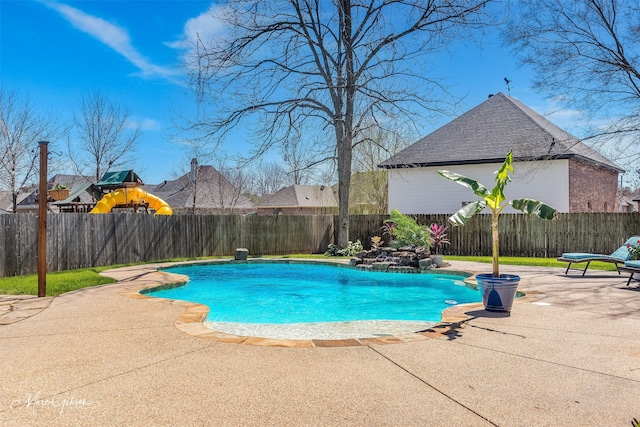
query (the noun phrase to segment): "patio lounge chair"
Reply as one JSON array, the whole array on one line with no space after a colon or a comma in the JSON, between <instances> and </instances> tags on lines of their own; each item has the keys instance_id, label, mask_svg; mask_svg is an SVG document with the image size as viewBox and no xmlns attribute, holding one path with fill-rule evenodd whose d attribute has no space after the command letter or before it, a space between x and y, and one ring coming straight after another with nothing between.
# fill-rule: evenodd
<instances>
[{"instance_id":1,"label":"patio lounge chair","mask_svg":"<svg viewBox=\"0 0 640 427\"><path fill-rule=\"evenodd\" d=\"M640 276L640 260L632 260L624 262L624 265L617 267L619 273L622 272L626 272L630 273L630 275L626 286L629 286L630 282L634 277L634 273L639 274ZM640 280L639 278L634 280Z\"/></svg>"},{"instance_id":2,"label":"patio lounge chair","mask_svg":"<svg viewBox=\"0 0 640 427\"><path fill-rule=\"evenodd\" d=\"M584 276L589 266L591 261L597 261L615 263L617 268L619 264L624 264L630 257L627 247L628 244L635 244L640 240L640 236L634 236L629 239L619 248L610 255L586 253L563 253L561 257L557 258L558 261L564 262L568 262L569 264L565 272L565 276L567 274L573 263L581 263L586 262L587 264L581 274ZM620 275L620 270L617 271Z\"/></svg>"}]
</instances>

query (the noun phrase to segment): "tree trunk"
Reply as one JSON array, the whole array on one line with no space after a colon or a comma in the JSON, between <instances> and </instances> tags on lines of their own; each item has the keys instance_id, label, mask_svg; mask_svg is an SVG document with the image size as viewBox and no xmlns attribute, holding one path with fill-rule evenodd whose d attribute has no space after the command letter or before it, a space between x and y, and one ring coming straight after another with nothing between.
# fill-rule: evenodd
<instances>
[{"instance_id":1,"label":"tree trunk","mask_svg":"<svg viewBox=\"0 0 640 427\"><path fill-rule=\"evenodd\" d=\"M338 144L338 196L339 200L338 229L338 233L337 244L343 248L347 246L349 239L349 200L351 169L351 161L352 157L351 140L344 134L341 140Z\"/></svg>"},{"instance_id":2,"label":"tree trunk","mask_svg":"<svg viewBox=\"0 0 640 427\"><path fill-rule=\"evenodd\" d=\"M349 239L349 201L351 177L353 144L353 125L356 85L354 70L354 53L352 39L352 8L350 0L341 0L341 39L344 50L344 92L345 97L343 121L335 124L341 125L341 131L337 133L338 138L337 142L339 193L339 213L338 246L347 247Z\"/></svg>"}]
</instances>

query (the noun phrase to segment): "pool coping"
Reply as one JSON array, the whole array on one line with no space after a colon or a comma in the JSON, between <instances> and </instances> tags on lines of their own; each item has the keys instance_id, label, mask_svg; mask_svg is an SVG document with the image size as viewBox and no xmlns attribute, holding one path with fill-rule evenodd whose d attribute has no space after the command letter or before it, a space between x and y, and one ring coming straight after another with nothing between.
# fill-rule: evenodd
<instances>
[{"instance_id":1,"label":"pool coping","mask_svg":"<svg viewBox=\"0 0 640 427\"><path fill-rule=\"evenodd\" d=\"M156 273L162 274L162 279L153 284L141 279L139 284L135 277L127 282L132 285L119 291L121 296L141 300L152 300L162 303L184 307L184 312L175 320L174 325L181 332L196 337L225 343L251 345L296 348L329 347L350 347L395 344L407 343L429 339L452 339L459 334L459 329L465 328L466 322L474 318L469 311L484 310L482 302L456 305L443 310L441 321L427 329L410 333L375 337L336 339L283 339L236 335L214 330L204 325L204 321L209 311L209 307L203 304L181 300L164 298L146 295L146 292L182 286L189 280L188 276L162 271L170 267L185 265L201 265L225 263L241 263L262 262L307 264L320 263L349 267L346 262L335 262L338 260L286 259L253 258L245 261L237 261L226 259L163 263L156 265ZM534 302L545 297L543 293L535 291L518 291L525 294L515 300L515 304ZM463 281L474 286L476 273L472 273ZM140 271L148 272L150 266L140 265ZM453 270L448 270L446 274L452 274Z\"/></svg>"}]
</instances>

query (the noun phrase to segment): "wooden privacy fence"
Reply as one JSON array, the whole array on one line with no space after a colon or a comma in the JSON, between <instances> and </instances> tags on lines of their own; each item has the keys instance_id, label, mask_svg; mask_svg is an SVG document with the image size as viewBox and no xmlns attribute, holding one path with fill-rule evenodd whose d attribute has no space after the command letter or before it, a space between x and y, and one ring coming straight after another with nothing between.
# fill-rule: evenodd
<instances>
[{"instance_id":1,"label":"wooden privacy fence","mask_svg":"<svg viewBox=\"0 0 640 427\"><path fill-rule=\"evenodd\" d=\"M267 216L257 215L178 215L169 217L127 213L116 213L101 215L67 213L63 214L48 214L47 249L48 272L88 267L179 258L232 255L237 247L246 247L252 255L281 255L295 253L322 253L333 240L338 218L332 215ZM640 213L582 213L577 214L560 214L555 221L546 221L520 214L503 214L500 221L500 251L502 255L554 257L564 252L578 251L583 252L612 253L631 235L640 235ZM0 215L0 277L36 273L37 251L37 214L32 214ZM490 215L477 215L463 227L449 227L448 234L452 244L445 248L445 254L466 255L491 255ZM382 234L380 228L387 215L352 215L350 240L358 239L368 248L371 236ZM420 224L446 223L449 215L417 215L416 219Z\"/></svg>"},{"instance_id":2,"label":"wooden privacy fence","mask_svg":"<svg viewBox=\"0 0 640 427\"><path fill-rule=\"evenodd\" d=\"M116 213L101 215L70 213L47 214L47 261L48 271L57 271L88 267L180 258L226 255L233 254L237 247L247 247L252 255L274 255L296 253L322 253L333 239L333 227L334 217L330 215L298 216L187 215L161 216L127 213ZM37 237L37 214L17 214L12 215L0 215L0 241L4 249L0 255L0 277L36 273Z\"/></svg>"}]
</instances>

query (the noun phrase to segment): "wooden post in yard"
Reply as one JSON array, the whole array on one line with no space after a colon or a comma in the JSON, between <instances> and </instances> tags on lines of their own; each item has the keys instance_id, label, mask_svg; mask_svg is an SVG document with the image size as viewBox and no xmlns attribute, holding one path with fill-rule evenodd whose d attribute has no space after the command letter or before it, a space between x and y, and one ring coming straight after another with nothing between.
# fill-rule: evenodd
<instances>
[{"instance_id":1,"label":"wooden post in yard","mask_svg":"<svg viewBox=\"0 0 640 427\"><path fill-rule=\"evenodd\" d=\"M47 195L47 188L48 184L47 177L48 142L40 141L40 168L38 214L38 229L37 252L38 293L38 297L46 297L46 292L47 253L46 249Z\"/></svg>"}]
</instances>

